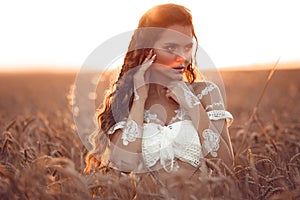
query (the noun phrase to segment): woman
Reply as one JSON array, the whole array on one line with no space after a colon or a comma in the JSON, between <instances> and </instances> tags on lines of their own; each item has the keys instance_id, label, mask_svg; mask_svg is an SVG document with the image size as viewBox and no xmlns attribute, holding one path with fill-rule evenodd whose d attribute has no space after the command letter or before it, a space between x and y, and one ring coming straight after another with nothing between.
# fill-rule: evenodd
<instances>
[{"instance_id":1,"label":"woman","mask_svg":"<svg viewBox=\"0 0 300 200\"><path fill-rule=\"evenodd\" d=\"M87 163L86 171L91 170L92 165L99 164L103 161L103 156L98 157L103 153L105 148L108 150L110 164L120 170L126 172L142 172L156 170L162 170L168 172L183 170L189 170L192 174L204 157L217 157L223 160L227 166L232 167L233 163L233 151L227 127L232 119L231 114L224 110L224 105L218 87L213 83L202 81L197 81L196 62L197 40L189 10L182 6L173 4L166 4L153 7L143 15L139 22L138 28L133 35L118 78L111 92L106 98L103 108L98 117L100 131L93 135L92 140L94 149L89 153L86 159Z\"/></svg>"}]
</instances>

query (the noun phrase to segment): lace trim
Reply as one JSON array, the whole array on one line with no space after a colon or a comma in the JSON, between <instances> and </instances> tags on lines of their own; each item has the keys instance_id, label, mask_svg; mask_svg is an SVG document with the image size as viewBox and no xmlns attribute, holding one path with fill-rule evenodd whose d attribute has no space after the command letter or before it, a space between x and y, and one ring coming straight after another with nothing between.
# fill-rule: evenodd
<instances>
[{"instance_id":1,"label":"lace trim","mask_svg":"<svg viewBox=\"0 0 300 200\"><path fill-rule=\"evenodd\" d=\"M126 121L121 121L117 123L110 128L108 132L109 135L114 133L116 130L121 129L125 127Z\"/></svg>"},{"instance_id":2,"label":"lace trim","mask_svg":"<svg viewBox=\"0 0 300 200\"><path fill-rule=\"evenodd\" d=\"M183 120L185 116L188 116L188 111L182 108L178 109L174 111L176 114L177 115L173 118L176 119Z\"/></svg>"},{"instance_id":3,"label":"lace trim","mask_svg":"<svg viewBox=\"0 0 300 200\"><path fill-rule=\"evenodd\" d=\"M211 109L216 106L224 107L224 105L222 101L218 101L220 102L216 102L206 106L205 108L206 112L208 109Z\"/></svg>"},{"instance_id":4,"label":"lace trim","mask_svg":"<svg viewBox=\"0 0 300 200\"><path fill-rule=\"evenodd\" d=\"M200 94L197 95L198 99L202 100L200 99L204 98L202 97L206 95L214 89L218 87L214 84L211 84L209 85L202 90Z\"/></svg>"},{"instance_id":5,"label":"lace trim","mask_svg":"<svg viewBox=\"0 0 300 200\"><path fill-rule=\"evenodd\" d=\"M233 117L230 112L223 110L211 110L213 111L208 111L207 113L210 120L215 120L226 119L226 121L229 127L231 125L233 121Z\"/></svg>"},{"instance_id":6,"label":"lace trim","mask_svg":"<svg viewBox=\"0 0 300 200\"><path fill-rule=\"evenodd\" d=\"M144 110L144 121L147 123L149 123L151 120L154 121L159 124L163 125L164 123L160 120L157 118L157 114L154 114L150 113L150 110Z\"/></svg>"},{"instance_id":7,"label":"lace trim","mask_svg":"<svg viewBox=\"0 0 300 200\"><path fill-rule=\"evenodd\" d=\"M217 152L216 152L219 148L220 139L220 135L219 134L214 132L210 129L205 129L202 133L202 135L204 139L204 147L207 151L207 152L211 154L211 156L216 157L217 157Z\"/></svg>"},{"instance_id":8,"label":"lace trim","mask_svg":"<svg viewBox=\"0 0 300 200\"><path fill-rule=\"evenodd\" d=\"M185 99L187 103L187 105L191 108L192 108L197 105L201 103L200 102L197 98L190 90L184 89L184 93Z\"/></svg>"},{"instance_id":9,"label":"lace trim","mask_svg":"<svg viewBox=\"0 0 300 200\"><path fill-rule=\"evenodd\" d=\"M144 121L147 123L149 123L151 120L163 126L164 126L164 122L163 122L159 119L157 118L157 114L152 114L151 115L150 110L145 110L144 113ZM174 123L177 119L182 120L183 120L185 116L188 116L188 111L183 108L180 107L180 108L174 111L177 114L173 117L172 118L169 123L170 124Z\"/></svg>"},{"instance_id":10,"label":"lace trim","mask_svg":"<svg viewBox=\"0 0 300 200\"><path fill-rule=\"evenodd\" d=\"M197 131L193 127L191 120L180 121L182 124L171 125L167 126L162 126L158 124L151 126L151 128L145 125L144 133L146 137L143 138L142 145L142 150L145 162L148 167L152 167L159 161L165 171L169 172L172 171L176 171L179 167L177 161L176 163L176 158L188 163L195 167L199 164L200 160L203 156L201 149L201 145ZM179 132L179 128L181 127L184 126L183 132ZM151 138L146 136L151 133ZM152 134L153 131L158 131L154 134ZM178 127L175 129L176 125Z\"/></svg>"},{"instance_id":11,"label":"lace trim","mask_svg":"<svg viewBox=\"0 0 300 200\"><path fill-rule=\"evenodd\" d=\"M133 120L129 119L126 121L121 121L117 123L111 128L109 129L108 134L113 134L117 129L121 129L123 130L121 139L123 140L123 145L127 146L129 143L130 142L134 142L137 138L141 138L142 132L142 128L138 126L138 124Z\"/></svg>"},{"instance_id":12,"label":"lace trim","mask_svg":"<svg viewBox=\"0 0 300 200\"><path fill-rule=\"evenodd\" d=\"M174 111L176 114L174 117L173 116L169 123L170 124L174 123L177 119L182 120L180 121L184 120L184 117L187 116L188 116L188 111L182 108L180 108Z\"/></svg>"}]
</instances>

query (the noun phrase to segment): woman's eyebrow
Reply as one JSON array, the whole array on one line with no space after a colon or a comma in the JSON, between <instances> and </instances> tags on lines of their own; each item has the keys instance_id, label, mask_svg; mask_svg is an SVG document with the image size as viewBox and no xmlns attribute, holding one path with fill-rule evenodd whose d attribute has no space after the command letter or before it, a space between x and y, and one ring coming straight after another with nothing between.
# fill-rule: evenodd
<instances>
[{"instance_id":1,"label":"woman's eyebrow","mask_svg":"<svg viewBox=\"0 0 300 200\"><path fill-rule=\"evenodd\" d=\"M184 46L193 46L194 44L195 43L191 42L186 45Z\"/></svg>"},{"instance_id":2,"label":"woman's eyebrow","mask_svg":"<svg viewBox=\"0 0 300 200\"><path fill-rule=\"evenodd\" d=\"M175 45L173 46L178 45L179 45L179 44L172 42L166 42L162 44L167 45Z\"/></svg>"},{"instance_id":3,"label":"woman's eyebrow","mask_svg":"<svg viewBox=\"0 0 300 200\"><path fill-rule=\"evenodd\" d=\"M180 44L172 42L167 42L163 44L166 45L175 45L173 46L177 45L175 46L180 46ZM193 42L189 42L191 43L187 43L186 45L183 46L188 46L193 45Z\"/></svg>"}]
</instances>

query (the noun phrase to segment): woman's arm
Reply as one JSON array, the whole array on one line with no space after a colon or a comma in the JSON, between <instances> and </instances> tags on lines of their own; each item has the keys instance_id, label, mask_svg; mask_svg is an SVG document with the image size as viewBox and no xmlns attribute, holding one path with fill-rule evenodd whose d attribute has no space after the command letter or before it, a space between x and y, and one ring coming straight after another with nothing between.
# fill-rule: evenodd
<instances>
[{"instance_id":1,"label":"woman's arm","mask_svg":"<svg viewBox=\"0 0 300 200\"><path fill-rule=\"evenodd\" d=\"M194 83L192 88L189 88L183 81L171 83L169 87L169 91L166 95L177 101L183 108L187 110L195 127L197 130L202 145L202 149L203 155L209 157L212 155L216 156L220 158L224 161L227 166L232 167L233 165L233 154L232 147L229 135L226 121L225 116L223 117L214 116L218 112L219 113L225 112L224 105L220 92L218 88L215 84L207 82Z\"/></svg>"},{"instance_id":2,"label":"woman's arm","mask_svg":"<svg viewBox=\"0 0 300 200\"><path fill-rule=\"evenodd\" d=\"M156 56L151 50L148 55L133 77L134 91L134 100L129 114L126 122L121 122L123 127L119 129L112 131L111 142L114 145L111 145L111 150L110 161L117 165L118 168L122 171L130 172L131 171L139 171L145 168L142 153L142 138L144 115L144 108L147 97L148 99L149 81L149 72L147 72L148 68L152 65Z\"/></svg>"},{"instance_id":3,"label":"woman's arm","mask_svg":"<svg viewBox=\"0 0 300 200\"><path fill-rule=\"evenodd\" d=\"M229 133L228 128L229 124L227 120L232 119L231 114L225 110L224 102L219 89L217 85L213 83L209 82L201 82L196 84L195 91L199 100L200 100L201 104L205 111L208 115L210 123L208 129L215 133L219 133L220 137L219 145L219 149L217 151L217 157L221 158L228 167L233 167L233 150ZM203 145L203 137L204 136L200 137ZM210 154L207 156L211 156Z\"/></svg>"},{"instance_id":4,"label":"woman's arm","mask_svg":"<svg viewBox=\"0 0 300 200\"><path fill-rule=\"evenodd\" d=\"M112 148L111 149L110 161L114 163L121 171L125 171L127 172L134 171L143 166L143 159L141 155L142 139L141 137L137 137L134 141L127 143L124 139L124 128L116 130L111 137ZM127 121L129 120L133 120L139 128L143 126L144 112L144 100L137 100L139 101L134 101ZM129 131L131 130L126 130Z\"/></svg>"}]
</instances>

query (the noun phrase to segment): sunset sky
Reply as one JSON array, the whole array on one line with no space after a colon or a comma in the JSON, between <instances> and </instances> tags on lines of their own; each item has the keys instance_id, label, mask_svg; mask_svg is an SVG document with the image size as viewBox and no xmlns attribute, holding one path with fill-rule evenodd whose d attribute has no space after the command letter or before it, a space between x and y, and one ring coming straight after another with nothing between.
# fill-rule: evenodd
<instances>
[{"instance_id":1,"label":"sunset sky","mask_svg":"<svg viewBox=\"0 0 300 200\"><path fill-rule=\"evenodd\" d=\"M56 0L48 1L29 0L25 1L0 1L0 22L1 26L0 39L0 70L27 69L33 67L40 69L48 68L57 69L79 69L91 52L105 41L120 33L133 30L137 25L139 19L143 13L153 6L162 3L169 3L170 1L158 0L148 1L144 0L110 1L60 1ZM187 0L183 1L171 1L185 6L191 10L194 20L194 24L200 45L210 57L217 67L227 67L257 64L267 62L275 62L280 56L282 61L300 60L300 30L299 25L300 13L297 1L282 0L276 1L256 0L248 1L218 0L206 1Z\"/></svg>"}]
</instances>

